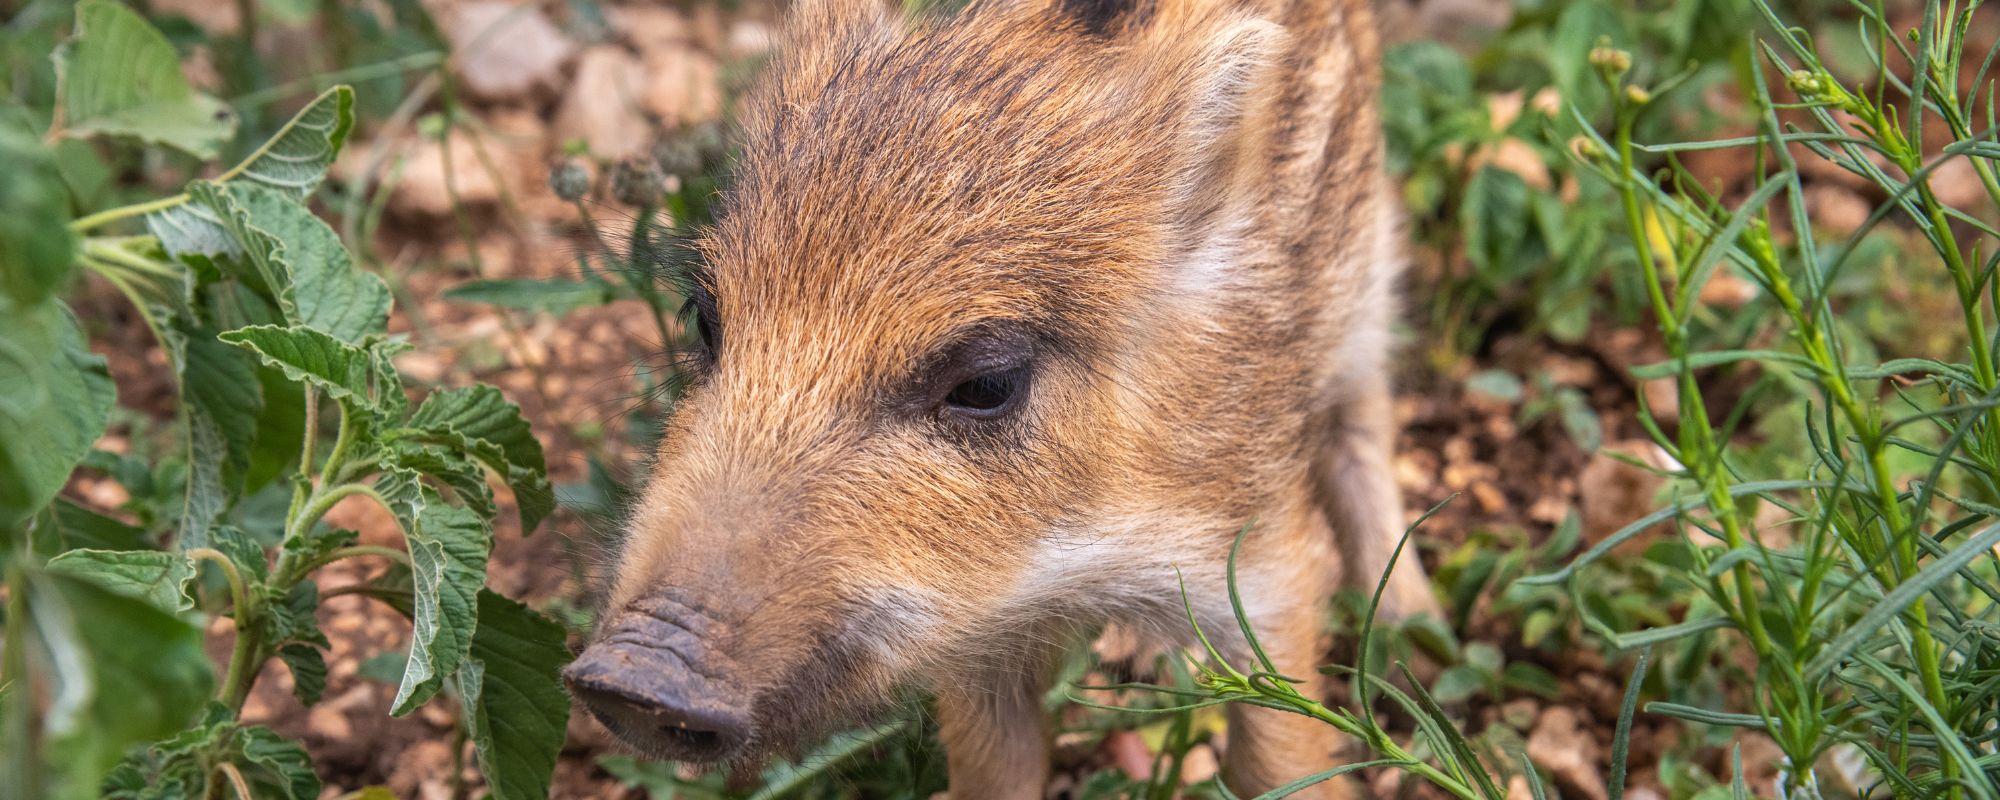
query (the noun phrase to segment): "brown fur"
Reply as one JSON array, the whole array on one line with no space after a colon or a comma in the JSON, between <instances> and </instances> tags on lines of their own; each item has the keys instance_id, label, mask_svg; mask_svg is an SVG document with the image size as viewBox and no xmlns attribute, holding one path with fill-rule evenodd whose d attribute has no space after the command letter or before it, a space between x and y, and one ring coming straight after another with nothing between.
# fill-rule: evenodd
<instances>
[{"instance_id":1,"label":"brown fur","mask_svg":"<svg viewBox=\"0 0 2000 800\"><path fill-rule=\"evenodd\" d=\"M1046 668L1061 645L1106 622L1179 643L1188 639L1176 566L1208 632L1233 632L1222 572L1231 539L1250 523L1241 569L1247 606L1283 672L1313 675L1324 600L1340 577L1371 588L1400 532L1401 507L1388 474L1391 433L1385 368L1397 259L1374 112L1376 44L1364 0L1141 0L1137 8L1084 0L979 4L957 16L907 19L860 0L825 0L799 8L784 50L743 111L745 155L718 222L700 243L720 346L672 419L620 561L607 616L668 602L702 642L699 671L753 707L758 745L781 746L878 703L898 684L917 681L937 694L955 798L1038 798L1048 770L1039 700ZM1233 712L1227 770L1238 792L1258 792L1328 765L1335 744L1325 726L1275 711ZM979 423L940 411L939 398L987 353L1033 354L1024 400L1009 417ZM1391 605L1408 612L1433 604L1420 571L1406 567L1392 580Z\"/></svg>"}]
</instances>

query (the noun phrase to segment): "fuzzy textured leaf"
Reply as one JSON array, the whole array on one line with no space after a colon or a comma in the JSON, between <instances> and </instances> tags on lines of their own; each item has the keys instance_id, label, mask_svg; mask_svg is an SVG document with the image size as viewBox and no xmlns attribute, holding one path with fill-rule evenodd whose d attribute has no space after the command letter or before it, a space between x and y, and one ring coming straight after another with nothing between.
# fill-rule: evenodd
<instances>
[{"instance_id":1,"label":"fuzzy textured leaf","mask_svg":"<svg viewBox=\"0 0 2000 800\"><path fill-rule=\"evenodd\" d=\"M237 761L247 769L243 770L247 779L255 785L258 797L282 797L288 800L316 800L320 793L321 781L313 769L310 758L300 745L284 738L268 728L256 726L240 729L236 734Z\"/></svg>"},{"instance_id":2,"label":"fuzzy textured leaf","mask_svg":"<svg viewBox=\"0 0 2000 800\"><path fill-rule=\"evenodd\" d=\"M217 158L220 146L234 134L237 120L224 102L193 90L182 73L177 54L166 38L140 15L114 0L83 0L77 4L74 36L56 54L61 131L70 136L115 135L170 146L204 160Z\"/></svg>"},{"instance_id":3,"label":"fuzzy textured leaf","mask_svg":"<svg viewBox=\"0 0 2000 800\"><path fill-rule=\"evenodd\" d=\"M20 307L5 295L0 295L0 529L24 520L50 502L106 426L115 391L104 359L89 352L69 310L52 300Z\"/></svg>"},{"instance_id":4,"label":"fuzzy textured leaf","mask_svg":"<svg viewBox=\"0 0 2000 800\"><path fill-rule=\"evenodd\" d=\"M58 288L71 269L77 241L67 226L69 198L53 158L30 136L14 130L0 129L0 163L8 164L9 177L0 183L0 289L17 304L32 305L43 302Z\"/></svg>"},{"instance_id":5,"label":"fuzzy textured leaf","mask_svg":"<svg viewBox=\"0 0 2000 800\"><path fill-rule=\"evenodd\" d=\"M391 468L377 484L377 490L387 499L403 525L410 557L414 596L410 653L391 713L400 717L431 698L466 658L477 624L477 595L484 582L485 568L491 545L491 532L477 514L467 509L449 505L414 472Z\"/></svg>"},{"instance_id":6,"label":"fuzzy textured leaf","mask_svg":"<svg viewBox=\"0 0 2000 800\"><path fill-rule=\"evenodd\" d=\"M353 92L349 86L337 86L325 92L300 111L263 146L213 181L225 185L241 182L265 186L294 201L303 201L323 180L354 125ZM215 211L201 204L184 203L147 215L146 224L167 251L178 256L189 253L218 255L238 253L234 240Z\"/></svg>"},{"instance_id":7,"label":"fuzzy textured leaf","mask_svg":"<svg viewBox=\"0 0 2000 800\"><path fill-rule=\"evenodd\" d=\"M248 274L239 268L239 277L275 300L290 324L315 328L352 344L384 331L392 298L379 276L357 269L335 232L293 197L262 184L238 182L226 185L197 180L187 189L194 203L214 213L241 251L241 258L224 259L226 263L248 266Z\"/></svg>"},{"instance_id":8,"label":"fuzzy textured leaf","mask_svg":"<svg viewBox=\"0 0 2000 800\"><path fill-rule=\"evenodd\" d=\"M98 797L102 780L133 745L166 737L194 721L213 690L213 676L199 628L149 604L68 575L31 571L15 590L26 592L27 619L9 622L29 626L30 667L49 681L48 692L5 694L5 702L46 702L38 715L49 761L43 796L63 800Z\"/></svg>"},{"instance_id":9,"label":"fuzzy textured leaf","mask_svg":"<svg viewBox=\"0 0 2000 800\"><path fill-rule=\"evenodd\" d=\"M313 328L300 326L284 327L260 325L223 332L218 339L253 352L266 364L281 370L290 379L316 386L338 400L357 402L365 406L370 404L371 363L367 351Z\"/></svg>"},{"instance_id":10,"label":"fuzzy textured leaf","mask_svg":"<svg viewBox=\"0 0 2000 800\"><path fill-rule=\"evenodd\" d=\"M465 388L442 390L431 393L409 420L408 426L426 437L443 438L505 478L515 493L522 520L522 532L527 535L554 510L554 497L547 478L543 449L517 406L507 401L497 388L483 384Z\"/></svg>"},{"instance_id":11,"label":"fuzzy textured leaf","mask_svg":"<svg viewBox=\"0 0 2000 800\"><path fill-rule=\"evenodd\" d=\"M167 613L178 613L192 608L192 601L185 592L186 584L196 575L193 565L185 555L159 551L118 551L85 549L66 552L50 560L46 566L51 572L71 576L125 596L143 600Z\"/></svg>"},{"instance_id":12,"label":"fuzzy textured leaf","mask_svg":"<svg viewBox=\"0 0 2000 800\"><path fill-rule=\"evenodd\" d=\"M324 692L328 675L328 667L321 650L309 645L295 643L285 645L279 649L278 656L285 663L293 678L293 693L302 705L311 706L319 702Z\"/></svg>"},{"instance_id":13,"label":"fuzzy textured leaf","mask_svg":"<svg viewBox=\"0 0 2000 800\"><path fill-rule=\"evenodd\" d=\"M479 762L493 796L499 800L538 800L547 796L553 770L564 740L569 710L568 697L560 682L560 669L571 660L563 627L520 604L491 591L481 590L478 596L479 621L468 658L460 667L457 683L461 693L466 726L474 742Z\"/></svg>"}]
</instances>

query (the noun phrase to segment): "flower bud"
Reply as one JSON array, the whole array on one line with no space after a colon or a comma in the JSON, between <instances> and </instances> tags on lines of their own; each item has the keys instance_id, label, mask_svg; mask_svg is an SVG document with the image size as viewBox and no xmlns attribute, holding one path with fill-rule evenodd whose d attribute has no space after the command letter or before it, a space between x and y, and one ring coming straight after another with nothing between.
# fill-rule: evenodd
<instances>
[{"instance_id":1,"label":"flower bud","mask_svg":"<svg viewBox=\"0 0 2000 800\"><path fill-rule=\"evenodd\" d=\"M1590 64L1602 72L1614 77L1621 75L1629 71L1632 65L1630 52L1612 47L1607 44L1601 44L1590 51L1588 58Z\"/></svg>"},{"instance_id":2,"label":"flower bud","mask_svg":"<svg viewBox=\"0 0 2000 800\"><path fill-rule=\"evenodd\" d=\"M579 160L572 158L566 158L557 163L551 170L548 180L549 185L554 194L566 201L575 201L583 197L590 190L591 178L588 168Z\"/></svg>"},{"instance_id":3,"label":"flower bud","mask_svg":"<svg viewBox=\"0 0 2000 800\"><path fill-rule=\"evenodd\" d=\"M1791 71L1787 79L1787 86L1802 98L1809 100L1825 92L1825 85L1817 75L1807 70L1800 69Z\"/></svg>"},{"instance_id":4,"label":"flower bud","mask_svg":"<svg viewBox=\"0 0 2000 800\"><path fill-rule=\"evenodd\" d=\"M1571 151L1579 157L1586 160L1594 160L1603 154L1594 140L1585 136L1576 136L1569 140L1568 146Z\"/></svg>"},{"instance_id":5,"label":"flower bud","mask_svg":"<svg viewBox=\"0 0 2000 800\"><path fill-rule=\"evenodd\" d=\"M1637 85L1628 85L1625 92L1628 101L1636 105L1644 105L1650 102L1652 98L1649 90Z\"/></svg>"},{"instance_id":6,"label":"flower bud","mask_svg":"<svg viewBox=\"0 0 2000 800\"><path fill-rule=\"evenodd\" d=\"M624 204L636 207L649 207L658 204L664 188L665 179L657 163L650 157L627 158L617 164L612 173L612 190L614 198Z\"/></svg>"}]
</instances>

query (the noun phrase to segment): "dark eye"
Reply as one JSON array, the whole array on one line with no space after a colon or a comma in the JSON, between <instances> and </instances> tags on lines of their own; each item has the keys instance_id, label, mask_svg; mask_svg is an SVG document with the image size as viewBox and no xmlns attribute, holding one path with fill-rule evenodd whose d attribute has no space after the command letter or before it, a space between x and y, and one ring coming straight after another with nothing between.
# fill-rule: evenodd
<instances>
[{"instance_id":1,"label":"dark eye","mask_svg":"<svg viewBox=\"0 0 2000 800\"><path fill-rule=\"evenodd\" d=\"M697 329L704 346L712 353L719 351L720 337L719 329L712 317L712 312L698 308L695 312L695 320Z\"/></svg>"},{"instance_id":2,"label":"dark eye","mask_svg":"<svg viewBox=\"0 0 2000 800\"><path fill-rule=\"evenodd\" d=\"M1028 370L1023 366L981 374L956 385L944 398L945 409L955 413L979 419L993 419L1009 411L1024 391Z\"/></svg>"},{"instance_id":3,"label":"dark eye","mask_svg":"<svg viewBox=\"0 0 2000 800\"><path fill-rule=\"evenodd\" d=\"M699 336L703 347L710 355L719 352L720 336L719 327L715 320L715 312L713 300L703 291L689 297L681 311L683 318L691 322Z\"/></svg>"}]
</instances>

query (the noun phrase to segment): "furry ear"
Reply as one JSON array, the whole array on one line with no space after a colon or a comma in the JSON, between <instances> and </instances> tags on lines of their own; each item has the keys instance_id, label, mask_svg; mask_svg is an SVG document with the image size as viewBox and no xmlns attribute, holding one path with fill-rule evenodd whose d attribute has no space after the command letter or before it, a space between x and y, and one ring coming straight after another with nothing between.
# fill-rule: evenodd
<instances>
[{"instance_id":1,"label":"furry ear","mask_svg":"<svg viewBox=\"0 0 2000 800\"><path fill-rule=\"evenodd\" d=\"M1277 25L1258 17L1227 21L1209 36L1191 66L1193 95L1190 99L1190 134L1209 143L1229 136L1252 114L1280 54L1286 33Z\"/></svg>"},{"instance_id":2,"label":"furry ear","mask_svg":"<svg viewBox=\"0 0 2000 800\"><path fill-rule=\"evenodd\" d=\"M1185 39L1178 47L1182 54L1173 76L1184 90L1182 102L1185 109L1179 134L1178 171L1173 180L1186 225L1202 226L1239 196L1256 170L1250 168L1261 152L1259 145L1268 139L1269 106L1276 92L1277 65L1283 56L1287 35L1280 26L1257 17L1232 16L1221 19L1196 20L1192 30L1169 31L1176 26L1164 25L1159 30L1165 37L1188 36L1195 44L1191 54ZM1172 48L1172 42L1156 40Z\"/></svg>"}]
</instances>

